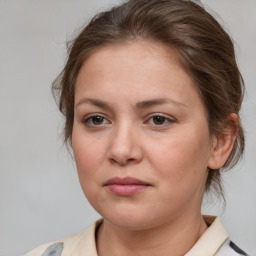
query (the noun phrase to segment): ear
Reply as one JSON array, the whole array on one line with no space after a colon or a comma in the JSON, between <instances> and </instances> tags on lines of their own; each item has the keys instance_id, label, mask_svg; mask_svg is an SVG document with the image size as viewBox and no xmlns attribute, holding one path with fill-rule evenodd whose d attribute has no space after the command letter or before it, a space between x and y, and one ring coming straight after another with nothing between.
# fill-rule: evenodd
<instances>
[{"instance_id":1,"label":"ear","mask_svg":"<svg viewBox=\"0 0 256 256\"><path fill-rule=\"evenodd\" d=\"M232 150L237 136L238 130L238 126L239 122L237 114L233 113L228 116L228 117L225 124L224 123L223 131L222 133L214 137L212 145L212 149L210 158L208 164L208 168L211 169L218 169L224 166Z\"/></svg>"}]
</instances>

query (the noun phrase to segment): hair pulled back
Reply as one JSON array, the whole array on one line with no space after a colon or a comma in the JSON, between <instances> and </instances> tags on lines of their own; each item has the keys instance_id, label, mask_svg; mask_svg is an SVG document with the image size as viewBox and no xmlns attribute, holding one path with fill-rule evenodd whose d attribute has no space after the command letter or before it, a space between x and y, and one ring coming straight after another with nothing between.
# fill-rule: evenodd
<instances>
[{"instance_id":1,"label":"hair pulled back","mask_svg":"<svg viewBox=\"0 0 256 256\"><path fill-rule=\"evenodd\" d=\"M88 56L98 49L110 44L118 44L140 40L147 40L160 43L177 51L182 66L190 75L204 103L207 113L209 130L212 135L217 135L223 132L228 117L231 113L235 113L239 116L243 95L244 83L236 62L234 47L232 40L218 22L204 8L201 4L194 1L184 0L130 0L108 11L97 14L90 22L69 45L67 62L63 70L53 83L53 92L59 104L59 108L65 117L64 138L65 142L70 142L71 138L74 116L74 96L76 79L81 66ZM242 155L244 148L244 133L240 122L238 128L238 134L232 152L222 169L228 169L234 166ZM209 171L206 187L206 192L212 186L223 196L220 169Z\"/></svg>"}]
</instances>

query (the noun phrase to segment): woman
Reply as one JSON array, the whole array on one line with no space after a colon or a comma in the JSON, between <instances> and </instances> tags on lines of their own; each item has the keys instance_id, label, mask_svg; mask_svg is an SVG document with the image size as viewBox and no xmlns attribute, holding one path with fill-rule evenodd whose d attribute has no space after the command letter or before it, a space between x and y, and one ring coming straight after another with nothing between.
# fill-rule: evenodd
<instances>
[{"instance_id":1,"label":"woman","mask_svg":"<svg viewBox=\"0 0 256 256\"><path fill-rule=\"evenodd\" d=\"M65 128L65 141L70 143L74 154L80 182L85 195L93 207L104 218L93 224L87 231L38 247L25 256L80 255L100 256L117 255L197 255L247 255L230 240L217 217L201 216L201 205L204 192L214 187L222 196L221 177L220 170L234 166L243 153L244 143L243 129L240 123L239 114L243 96L243 80L236 63L233 43L228 35L211 15L205 11L203 7L191 1L175 0L130 0L130 1L94 17L72 43L66 65L59 77L54 82L53 89L59 96L59 106L66 119Z\"/></svg>"}]
</instances>

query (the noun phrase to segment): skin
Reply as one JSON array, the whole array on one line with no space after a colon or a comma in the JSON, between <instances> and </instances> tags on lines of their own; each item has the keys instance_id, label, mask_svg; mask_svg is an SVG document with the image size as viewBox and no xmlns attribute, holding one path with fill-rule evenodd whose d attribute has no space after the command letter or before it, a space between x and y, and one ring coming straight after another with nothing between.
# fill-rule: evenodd
<instances>
[{"instance_id":1,"label":"skin","mask_svg":"<svg viewBox=\"0 0 256 256\"><path fill-rule=\"evenodd\" d=\"M80 182L85 195L95 210L103 216L104 220L99 229L97 239L98 255L163 255L183 255L188 252L207 228L200 211L209 166L214 169L224 164L232 148L235 136L234 131L218 137L210 137L205 107L190 77L179 64L177 53L157 43L147 42L132 42L125 44L106 46L96 51L86 60L81 68L76 81L73 131L72 136L72 144ZM147 183L147 187L132 195L122 196L114 194L105 185L106 181L114 177L132 177ZM166 99L160 102L155 99Z\"/></svg>"}]
</instances>

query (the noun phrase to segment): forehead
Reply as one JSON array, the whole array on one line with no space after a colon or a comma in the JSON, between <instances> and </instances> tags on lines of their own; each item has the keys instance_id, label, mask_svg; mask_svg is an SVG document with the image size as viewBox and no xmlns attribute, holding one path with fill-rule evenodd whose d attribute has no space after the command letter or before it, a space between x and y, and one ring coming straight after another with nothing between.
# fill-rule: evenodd
<instances>
[{"instance_id":1,"label":"forehead","mask_svg":"<svg viewBox=\"0 0 256 256\"><path fill-rule=\"evenodd\" d=\"M77 80L85 75L88 77L93 73L103 74L105 72L110 74L110 71L120 71L124 64L126 68L122 71L126 71L128 72L133 71L133 73L137 72L148 71L153 68L156 71L171 69L175 69L183 72L177 72L177 76L181 73L186 73L181 64L179 60L179 55L176 50L161 43L143 40L138 40L116 44L112 44L106 45L95 50L85 59L79 71ZM147 73L148 77L151 73ZM187 78L190 75L186 74Z\"/></svg>"},{"instance_id":2,"label":"forehead","mask_svg":"<svg viewBox=\"0 0 256 256\"><path fill-rule=\"evenodd\" d=\"M75 98L79 98L83 96L89 96L92 94L97 93L104 97L104 93L112 92L115 96L133 95L133 99L144 100L147 96L151 97L154 93L156 98L161 98L165 95L170 95L174 100L179 101L182 96L183 101L194 100L190 96L195 95L195 87L190 75L185 71L180 63L178 53L173 49L167 47L159 43L143 41L131 42L123 44L117 44L105 46L97 50L88 57L84 62L79 72L76 83ZM144 99L139 98L144 96Z\"/></svg>"},{"instance_id":3,"label":"forehead","mask_svg":"<svg viewBox=\"0 0 256 256\"><path fill-rule=\"evenodd\" d=\"M141 40L137 39L137 40L119 43L105 45L93 51L84 61L82 67L87 66L90 62L90 66L95 65L94 68L97 68L97 65L101 70L106 62L114 64L120 65L121 61L127 65L131 64L131 65L144 63L145 68L148 64L152 65L155 64L159 65L159 61L164 62L169 66L172 62L176 66L182 69L181 61L180 63L179 58L179 54L177 50L173 48L167 46L160 42ZM100 67L99 63L100 61L103 65ZM136 67L138 69L138 65L135 65ZM106 68L110 67L105 66ZM112 68L115 66L111 66Z\"/></svg>"}]
</instances>

